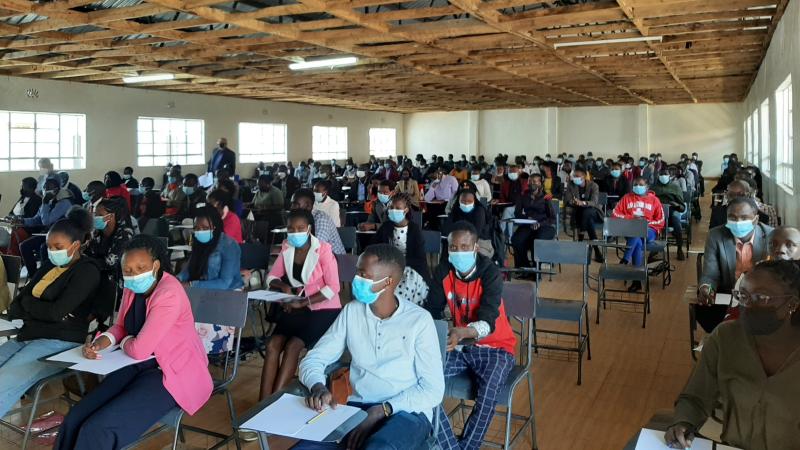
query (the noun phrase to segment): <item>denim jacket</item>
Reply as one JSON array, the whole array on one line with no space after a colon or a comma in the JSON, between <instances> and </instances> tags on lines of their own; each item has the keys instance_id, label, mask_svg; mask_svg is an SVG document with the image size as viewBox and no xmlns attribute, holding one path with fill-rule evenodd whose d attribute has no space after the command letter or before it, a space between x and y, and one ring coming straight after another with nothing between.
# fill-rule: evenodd
<instances>
[{"instance_id":1,"label":"denim jacket","mask_svg":"<svg viewBox=\"0 0 800 450\"><path fill-rule=\"evenodd\" d=\"M240 271L240 260L241 250L239 246L233 239L222 233L216 247L209 257L206 273L202 280L194 280L191 285L195 287L209 289L222 289L226 290L243 288L243 283ZM189 281L189 268L186 263L177 278L182 282Z\"/></svg>"}]
</instances>

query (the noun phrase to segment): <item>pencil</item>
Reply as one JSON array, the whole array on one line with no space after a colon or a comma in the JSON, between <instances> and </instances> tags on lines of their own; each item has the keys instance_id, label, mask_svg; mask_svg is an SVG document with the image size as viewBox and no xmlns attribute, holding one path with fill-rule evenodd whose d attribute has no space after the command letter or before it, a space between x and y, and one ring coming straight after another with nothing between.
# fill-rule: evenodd
<instances>
[{"instance_id":1,"label":"pencil","mask_svg":"<svg viewBox=\"0 0 800 450\"><path fill-rule=\"evenodd\" d=\"M321 417L327 412L327 409L325 409L312 418L306 422L306 425L308 425L312 424Z\"/></svg>"}]
</instances>

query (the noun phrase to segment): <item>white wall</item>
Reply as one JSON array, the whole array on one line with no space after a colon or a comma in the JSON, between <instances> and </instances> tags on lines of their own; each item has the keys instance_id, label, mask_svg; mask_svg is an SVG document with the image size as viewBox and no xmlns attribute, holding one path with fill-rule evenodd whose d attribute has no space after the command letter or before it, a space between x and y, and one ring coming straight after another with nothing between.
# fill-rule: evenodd
<instances>
[{"instance_id":1,"label":"white wall","mask_svg":"<svg viewBox=\"0 0 800 450\"><path fill-rule=\"evenodd\" d=\"M503 110L444 113L424 113L407 115L405 121L406 145L407 154L440 155L466 153L471 144L467 136L477 133L477 152L490 159L499 152L513 156L523 154L530 156L567 152L577 154L592 151L595 155L612 156L627 152L635 156L660 152L667 161L676 161L681 154L697 151L705 162L704 174L709 177L719 176L722 153L742 153L741 103L721 103L654 106L624 106Z\"/></svg>"},{"instance_id":2,"label":"white wall","mask_svg":"<svg viewBox=\"0 0 800 450\"><path fill-rule=\"evenodd\" d=\"M86 113L87 153L86 170L70 170L71 180L82 188L91 180L100 179L107 170L121 171L127 165L134 167L136 177L159 176L164 168L136 168L136 120L139 115L149 116L203 119L205 123L205 145L208 158L218 137L225 136L233 150L238 149L238 122L271 122L288 124L288 156L294 162L311 157L311 126L348 126L349 155L357 161L366 161L369 155L368 129L372 127L392 127L398 130L398 154L404 150L403 116L399 114L345 109L181 93L12 77L0 77L0 110ZM19 184L22 177L38 175L33 172L13 172L0 175L1 213L9 211L18 197ZM237 164L238 173L248 176L252 174L255 164ZM25 91L30 88L38 89L40 96L36 99L26 98ZM184 166L184 173L204 171L204 166ZM166 106L174 101L174 109Z\"/></svg>"},{"instance_id":3,"label":"white wall","mask_svg":"<svg viewBox=\"0 0 800 450\"><path fill-rule=\"evenodd\" d=\"M759 139L768 132L770 137L769 141L770 165L774 175L777 164L776 156L777 152L776 108L775 91L788 76L792 75L793 85L793 135L797 141L800 119L799 110L800 76L800 16L800 2L790 2L775 32L764 60L760 68L756 79L744 103L741 122L760 106L764 99L769 99L770 107L769 130L762 130L760 122L756 134ZM795 196L776 184L775 176L764 176L764 194L768 202L775 205L785 224L795 226L800 225L800 213ZM795 141L794 148L794 160L795 166L793 183L795 191L800 189L800 177L796 168L800 161L800 151Z\"/></svg>"}]
</instances>

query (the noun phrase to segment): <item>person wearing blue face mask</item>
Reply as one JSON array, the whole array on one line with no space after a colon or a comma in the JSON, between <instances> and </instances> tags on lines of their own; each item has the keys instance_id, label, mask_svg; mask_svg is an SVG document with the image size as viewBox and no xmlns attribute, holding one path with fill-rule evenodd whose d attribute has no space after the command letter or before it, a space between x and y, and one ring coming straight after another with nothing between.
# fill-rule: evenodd
<instances>
[{"instance_id":1,"label":"person wearing blue face mask","mask_svg":"<svg viewBox=\"0 0 800 450\"><path fill-rule=\"evenodd\" d=\"M84 210L76 208L71 210L66 217L54 223L47 234L47 253L42 267L19 292L10 305L8 310L10 319L24 322L18 334L0 346L0 417L5 416L30 387L42 379L60 372L62 368L39 360L44 357L82 345L89 331L92 306L100 284L100 267L96 261L81 254L81 245L86 235L91 229L91 216Z\"/></svg>"},{"instance_id":2,"label":"person wearing blue face mask","mask_svg":"<svg viewBox=\"0 0 800 450\"><path fill-rule=\"evenodd\" d=\"M199 204L205 204L207 194L199 185L199 181L197 175L190 173L183 177L182 187L181 188L185 196L185 202L180 208L178 215L181 218L191 218L195 216Z\"/></svg>"},{"instance_id":3,"label":"person wearing blue face mask","mask_svg":"<svg viewBox=\"0 0 800 450\"><path fill-rule=\"evenodd\" d=\"M182 218L182 214L186 214L187 197L182 188L183 179L178 166L173 166L167 180L168 182L165 189L161 191L162 198L166 199L166 215L178 218Z\"/></svg>"},{"instance_id":4,"label":"person wearing blue face mask","mask_svg":"<svg viewBox=\"0 0 800 450\"><path fill-rule=\"evenodd\" d=\"M337 262L329 243L318 240L314 234L314 220L311 212L304 209L292 209L287 218L287 238L283 243L279 254L267 277L266 283L270 289L297 296L295 300L283 304L276 319L277 324L268 343L261 379L260 399L265 397L285 387L295 375L300 354L305 349L311 349L334 321L341 310L339 294L340 286Z\"/></svg>"},{"instance_id":5,"label":"person wearing blue face mask","mask_svg":"<svg viewBox=\"0 0 800 450\"><path fill-rule=\"evenodd\" d=\"M619 200L630 191L629 183L623 173L623 167L621 163L616 162L611 165L611 169L605 183L605 191L608 195L608 208L614 208Z\"/></svg>"},{"instance_id":6,"label":"person wearing blue face mask","mask_svg":"<svg viewBox=\"0 0 800 450\"><path fill-rule=\"evenodd\" d=\"M430 279L430 273L424 247L424 240L420 224L414 222L409 219L410 209L410 197L404 193L395 193L388 206L387 215L388 220L381 225L373 239L373 243L381 243L390 244L398 248L405 256L406 264L423 277L426 282Z\"/></svg>"},{"instance_id":7,"label":"person wearing blue face mask","mask_svg":"<svg viewBox=\"0 0 800 450\"><path fill-rule=\"evenodd\" d=\"M384 180L380 182L378 187L377 198L372 206L372 210L368 217L366 222L360 223L358 226L359 230L366 231L376 230L380 225L387 222L387 210L388 210L392 195L394 194L394 184L390 181Z\"/></svg>"},{"instance_id":8,"label":"person wearing blue face mask","mask_svg":"<svg viewBox=\"0 0 800 450\"><path fill-rule=\"evenodd\" d=\"M243 283L240 271L240 262L241 250L238 244L223 232L224 225L221 217L216 209L210 206L206 206L198 209L195 216L191 244L192 249L188 262L177 276L178 280L186 287L195 287L207 289L219 289L230 290L242 288Z\"/></svg>"},{"instance_id":9,"label":"person wearing blue face mask","mask_svg":"<svg viewBox=\"0 0 800 450\"><path fill-rule=\"evenodd\" d=\"M573 226L577 228L578 232L578 240L584 240L583 233L587 234L590 240L594 241L597 240L596 225L604 222L602 208L599 202L599 186L594 182L587 179L585 170L581 168L575 168L572 173L570 182L567 187L564 200L565 205L571 208L573 220ZM602 254L597 246L593 246L595 258L595 261L602 262L603 258Z\"/></svg>"},{"instance_id":10,"label":"person wearing blue face mask","mask_svg":"<svg viewBox=\"0 0 800 450\"><path fill-rule=\"evenodd\" d=\"M103 199L94 210L94 230L85 251L86 255L101 262L104 274L114 280L115 284L119 286L119 293L121 293L121 270L120 261L125 248L134 235L133 227L124 199L116 197L109 199Z\"/></svg>"},{"instance_id":11,"label":"person wearing blue face mask","mask_svg":"<svg viewBox=\"0 0 800 450\"><path fill-rule=\"evenodd\" d=\"M683 232L681 224L681 215L687 209L684 200L684 195L679 185L675 183L669 169L664 169L659 172L658 180L652 187L653 193L658 197L662 204L670 206L670 217L666 218L676 242L678 260L685 260L685 255L683 249Z\"/></svg>"},{"instance_id":12,"label":"person wearing blue face mask","mask_svg":"<svg viewBox=\"0 0 800 450\"><path fill-rule=\"evenodd\" d=\"M457 222L465 221L473 225L478 232L478 242L479 252L483 255L490 258L494 255L494 249L492 243L492 218L490 213L477 198L475 191L471 188L460 190L456 197L457 200L442 226L443 233L448 233Z\"/></svg>"},{"instance_id":13,"label":"person wearing blue face mask","mask_svg":"<svg viewBox=\"0 0 800 450\"><path fill-rule=\"evenodd\" d=\"M54 450L77 450L123 448L135 440L168 412L178 407L192 416L207 402L213 389L206 352L196 330L190 302L184 289L176 278L167 272L170 267L169 252L157 237L137 234L128 244L122 258L124 289L121 304L117 318L107 332L99 334L82 348L83 357L90 359L102 358L102 351L116 344L121 352L139 362L117 370L106 376L100 384L70 409L59 431Z\"/></svg>"},{"instance_id":14,"label":"person wearing blue face mask","mask_svg":"<svg viewBox=\"0 0 800 450\"><path fill-rule=\"evenodd\" d=\"M507 317L502 298L503 280L497 267L492 260L478 253L478 232L472 225L466 222L457 222L448 235L448 258L440 262L433 275L429 294L425 306L435 320L443 319L445 307L449 310L452 321L447 344L447 354L444 372L445 378L466 373L471 377L479 393L460 439L455 436L444 410L440 410L438 440L440 446L445 449L455 448L477 450L481 445L494 415L497 395L514 364L514 354L516 339ZM467 339L475 340L467 345L461 342Z\"/></svg>"},{"instance_id":15,"label":"person wearing blue face mask","mask_svg":"<svg viewBox=\"0 0 800 450\"><path fill-rule=\"evenodd\" d=\"M299 376L301 383L311 391L306 400L307 406L318 412L337 405L326 385L325 368L338 360L346 348L351 356L350 382L354 392L348 399L348 404L366 411L368 417L340 442L325 443L300 441L293 450L338 450L353 449L366 450L427 448L427 438L431 435L434 409L443 400L444 382L441 355L435 325L430 315L420 307L399 298L396 293L405 262L401 252L387 243L368 246L358 259L353 287L354 300L346 305L337 319L315 347L310 350L300 365Z\"/></svg>"}]
</instances>

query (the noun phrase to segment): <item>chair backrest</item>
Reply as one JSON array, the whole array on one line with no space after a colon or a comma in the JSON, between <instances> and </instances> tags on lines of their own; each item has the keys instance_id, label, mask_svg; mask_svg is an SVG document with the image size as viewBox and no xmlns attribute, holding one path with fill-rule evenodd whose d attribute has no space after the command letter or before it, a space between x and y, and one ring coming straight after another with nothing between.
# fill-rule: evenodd
<instances>
[{"instance_id":1,"label":"chair backrest","mask_svg":"<svg viewBox=\"0 0 800 450\"><path fill-rule=\"evenodd\" d=\"M443 365L445 363L447 350L447 341L449 329L449 325L447 321L443 320L434 320L434 322L440 347Z\"/></svg>"},{"instance_id":2,"label":"chair backrest","mask_svg":"<svg viewBox=\"0 0 800 450\"><path fill-rule=\"evenodd\" d=\"M589 265L589 248L587 243L582 241L560 241L539 239L534 241L534 262L538 264L543 263L553 265L557 264L576 265Z\"/></svg>"},{"instance_id":3,"label":"chair backrest","mask_svg":"<svg viewBox=\"0 0 800 450\"><path fill-rule=\"evenodd\" d=\"M156 237L162 244L166 249L169 245L169 237L157 236Z\"/></svg>"},{"instance_id":4,"label":"chair backrest","mask_svg":"<svg viewBox=\"0 0 800 450\"><path fill-rule=\"evenodd\" d=\"M20 257L11 255L2 254L2 259L6 272L7 282L14 284L14 291L12 294L12 298L16 297L19 286L22 261Z\"/></svg>"},{"instance_id":5,"label":"chair backrest","mask_svg":"<svg viewBox=\"0 0 800 450\"><path fill-rule=\"evenodd\" d=\"M356 228L351 226L347 226L343 227L339 227L338 232L341 239L343 245L346 251L353 251L356 247Z\"/></svg>"},{"instance_id":6,"label":"chair backrest","mask_svg":"<svg viewBox=\"0 0 800 450\"><path fill-rule=\"evenodd\" d=\"M560 219L561 221L560 214L561 214L560 207L560 200L558 199L553 198L550 202L552 208L555 215L555 221L556 237L558 233L560 228Z\"/></svg>"},{"instance_id":7,"label":"chair backrest","mask_svg":"<svg viewBox=\"0 0 800 450\"><path fill-rule=\"evenodd\" d=\"M412 210L410 212L410 221L415 223L421 227L422 227L423 223L423 218L422 211L418 211Z\"/></svg>"},{"instance_id":8,"label":"chair backrest","mask_svg":"<svg viewBox=\"0 0 800 450\"><path fill-rule=\"evenodd\" d=\"M423 236L425 253L432 254L436 254L441 253L441 232L432 230L422 230Z\"/></svg>"},{"instance_id":9,"label":"chair backrest","mask_svg":"<svg viewBox=\"0 0 800 450\"><path fill-rule=\"evenodd\" d=\"M241 269L252 270L267 270L269 263L269 250L263 245L259 243L249 242L240 244L241 253L240 264Z\"/></svg>"},{"instance_id":10,"label":"chair backrest","mask_svg":"<svg viewBox=\"0 0 800 450\"><path fill-rule=\"evenodd\" d=\"M356 275L356 265L358 260L358 256L353 254L334 254L337 262L340 283L351 283Z\"/></svg>"},{"instance_id":11,"label":"chair backrest","mask_svg":"<svg viewBox=\"0 0 800 450\"><path fill-rule=\"evenodd\" d=\"M534 299L530 284L526 283L518 283L504 282L502 296L507 316L517 319L521 324L520 336L523 338L522 341L526 346L520 346L520 357L518 360L518 364L524 363L526 367L530 367L532 356L533 328L533 320L535 317L535 310Z\"/></svg>"},{"instance_id":12,"label":"chair backrest","mask_svg":"<svg viewBox=\"0 0 800 450\"><path fill-rule=\"evenodd\" d=\"M646 219L632 219L606 218L603 227L603 235L606 237L617 237L646 238L648 228Z\"/></svg>"},{"instance_id":13,"label":"chair backrest","mask_svg":"<svg viewBox=\"0 0 800 450\"><path fill-rule=\"evenodd\" d=\"M663 214L665 225L667 225L662 228L662 236L666 237L667 235L667 229L669 228L671 213L671 206L667 204L662 204Z\"/></svg>"},{"instance_id":14,"label":"chair backrest","mask_svg":"<svg viewBox=\"0 0 800 450\"><path fill-rule=\"evenodd\" d=\"M602 209L604 213L606 213L608 208L608 194L605 192L599 192L598 198L598 202Z\"/></svg>"}]
</instances>

